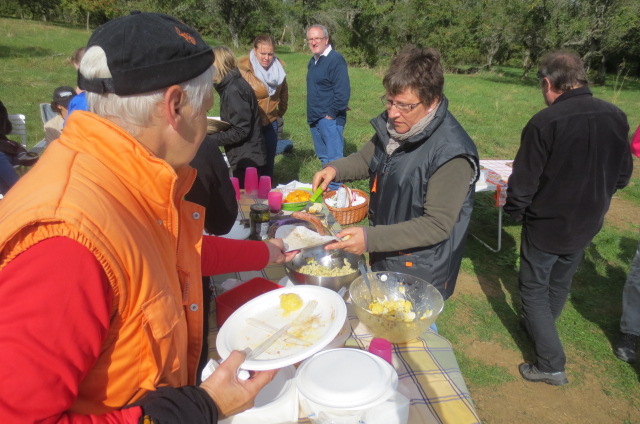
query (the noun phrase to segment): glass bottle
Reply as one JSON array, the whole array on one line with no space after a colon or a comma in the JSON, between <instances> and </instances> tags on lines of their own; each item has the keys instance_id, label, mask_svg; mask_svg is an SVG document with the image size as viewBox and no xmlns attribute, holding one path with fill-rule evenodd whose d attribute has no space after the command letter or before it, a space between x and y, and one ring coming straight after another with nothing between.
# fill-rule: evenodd
<instances>
[{"instance_id":1,"label":"glass bottle","mask_svg":"<svg viewBox=\"0 0 640 424\"><path fill-rule=\"evenodd\" d=\"M270 213L269 206L265 204L253 204L250 208L250 233L247 239L254 240L266 240L268 237L268 231L270 220Z\"/></svg>"}]
</instances>

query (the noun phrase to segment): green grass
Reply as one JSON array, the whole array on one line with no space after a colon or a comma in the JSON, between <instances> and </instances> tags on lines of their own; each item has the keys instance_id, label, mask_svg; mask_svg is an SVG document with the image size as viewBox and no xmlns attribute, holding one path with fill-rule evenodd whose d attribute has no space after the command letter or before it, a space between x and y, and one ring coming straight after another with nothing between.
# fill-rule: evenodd
<instances>
[{"instance_id":1,"label":"green grass","mask_svg":"<svg viewBox=\"0 0 640 424\"><path fill-rule=\"evenodd\" d=\"M559 331L566 349L573 382L580 385L581 377L589 373L598 373L605 395L623 400L640 409L639 365L630 366L617 360L611 352L611 344L617 336L621 294L628 267L637 245L639 221L636 213L617 222L607 223L587 250L585 258L575 278L571 297L558 323ZM438 322L441 333L452 342L464 376L472 392L477 387L498 387L513 380L511 373L502 367L475 358L466 346L469 340L497 343L503 349L532 357L532 347L518 327L519 296L517 290L517 276L520 227L504 217L503 249L494 255L472 238L468 239L461 271L478 280L478 293L453 295ZM61 84L75 86L75 72L67 60L74 49L86 43L89 34L85 30L36 22L0 19L0 98L12 113L27 114L29 142L32 146L44 136L37 104L50 101L53 89ZM512 158L518 149L521 130L531 116L545 107L535 79L521 81L519 69L500 68L494 71L471 75L446 75L445 93L449 99L452 112L475 141L482 158ZM321 165L315 156L306 120L306 66L310 56L279 47L276 54L285 61L290 92L290 106L285 118L284 132L295 144L294 154L277 157L275 183L284 183L295 179L308 182ZM383 110L377 98L383 93L381 81L384 70L350 68L352 92L349 117L345 129L346 153L357 151L371 136L373 131L368 121ZM621 84L593 88L594 95L617 104L626 114L633 130L640 122L640 81L627 79ZM490 193L479 193L470 231L490 243L495 242L497 211ZM634 177L629 187L616 194L624 201L640 207L640 181ZM367 182L360 182L356 187L367 190ZM246 46L239 54L249 52Z\"/></svg>"}]
</instances>

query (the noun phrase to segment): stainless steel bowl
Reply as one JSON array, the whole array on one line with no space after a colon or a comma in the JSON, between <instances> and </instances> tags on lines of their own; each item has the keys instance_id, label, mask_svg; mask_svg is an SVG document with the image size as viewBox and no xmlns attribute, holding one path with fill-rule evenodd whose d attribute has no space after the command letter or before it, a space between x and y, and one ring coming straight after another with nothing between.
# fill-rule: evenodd
<instances>
[{"instance_id":1,"label":"stainless steel bowl","mask_svg":"<svg viewBox=\"0 0 640 424\"><path fill-rule=\"evenodd\" d=\"M324 250L324 246L319 246L311 248L304 249L294 257L292 261L285 263L285 268L288 278L295 284L301 284L316 285L338 291L343 287L348 287L351 282L359 275L358 268L358 262L364 260L364 256L350 253L340 249L330 250ZM354 271L352 274L336 277L321 277L304 274L298 271L302 266L307 265L309 258L314 258L318 263L331 269L343 266L345 257Z\"/></svg>"}]
</instances>

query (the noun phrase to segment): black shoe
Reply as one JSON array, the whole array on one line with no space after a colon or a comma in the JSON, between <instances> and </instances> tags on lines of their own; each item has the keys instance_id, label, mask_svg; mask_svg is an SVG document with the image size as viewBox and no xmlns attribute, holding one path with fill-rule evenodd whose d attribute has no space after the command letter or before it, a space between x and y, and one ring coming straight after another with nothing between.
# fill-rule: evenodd
<instances>
[{"instance_id":1,"label":"black shoe","mask_svg":"<svg viewBox=\"0 0 640 424\"><path fill-rule=\"evenodd\" d=\"M552 373L539 371L534 364L523 363L519 365L519 369L520 373L525 380L532 382L544 382L544 383L556 386L561 386L568 383L568 380L564 371L560 372L554 372Z\"/></svg>"},{"instance_id":2,"label":"black shoe","mask_svg":"<svg viewBox=\"0 0 640 424\"><path fill-rule=\"evenodd\" d=\"M614 354L621 360L630 363L635 363L637 359L637 354L636 347L638 342L639 336L628 333L622 333L615 347Z\"/></svg>"}]
</instances>

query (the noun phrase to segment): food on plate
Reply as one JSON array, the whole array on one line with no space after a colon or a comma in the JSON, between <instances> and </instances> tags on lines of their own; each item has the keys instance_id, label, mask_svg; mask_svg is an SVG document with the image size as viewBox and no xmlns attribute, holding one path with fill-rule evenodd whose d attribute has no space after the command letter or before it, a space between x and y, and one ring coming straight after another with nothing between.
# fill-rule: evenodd
<instances>
[{"instance_id":1,"label":"food on plate","mask_svg":"<svg viewBox=\"0 0 640 424\"><path fill-rule=\"evenodd\" d=\"M344 258L344 265L341 267L329 268L325 266L321 265L313 258L309 258L306 265L304 265L298 269L300 273L318 277L335 277L347 275L357 272L350 264L347 258Z\"/></svg>"},{"instance_id":2,"label":"food on plate","mask_svg":"<svg viewBox=\"0 0 640 424\"><path fill-rule=\"evenodd\" d=\"M288 194L285 198L283 202L286 203L291 203L304 202L308 201L311 197L312 193L308 191L302 190L294 190Z\"/></svg>"},{"instance_id":3,"label":"food on plate","mask_svg":"<svg viewBox=\"0 0 640 424\"><path fill-rule=\"evenodd\" d=\"M285 312L285 316L295 311L299 310L302 306L303 302L301 298L298 294L294 293L286 293L280 295L280 306Z\"/></svg>"},{"instance_id":4,"label":"food on plate","mask_svg":"<svg viewBox=\"0 0 640 424\"><path fill-rule=\"evenodd\" d=\"M302 212L298 211L292 213L292 217L298 219L309 222L315 227L317 233L322 236L326 235L326 232L322 223L320 219L312 214L306 212Z\"/></svg>"},{"instance_id":5,"label":"food on plate","mask_svg":"<svg viewBox=\"0 0 640 424\"><path fill-rule=\"evenodd\" d=\"M369 308L368 309L372 314L382 316L392 321L407 322L415 321L416 315L413 310L413 306L411 300L401 299L388 299L386 295L384 298L377 298L369 304ZM422 320L431 316L432 310L428 310L418 319Z\"/></svg>"},{"instance_id":6,"label":"food on plate","mask_svg":"<svg viewBox=\"0 0 640 424\"><path fill-rule=\"evenodd\" d=\"M309 207L308 211L310 212L308 213L318 213L322 212L322 203L314 203L313 205Z\"/></svg>"}]
</instances>

